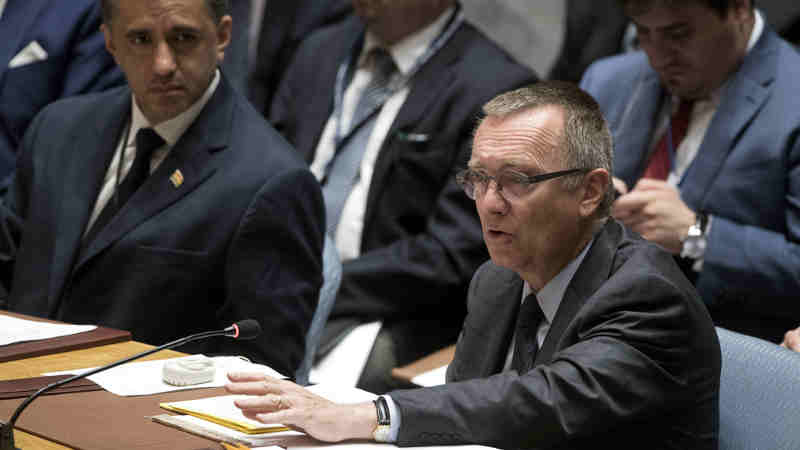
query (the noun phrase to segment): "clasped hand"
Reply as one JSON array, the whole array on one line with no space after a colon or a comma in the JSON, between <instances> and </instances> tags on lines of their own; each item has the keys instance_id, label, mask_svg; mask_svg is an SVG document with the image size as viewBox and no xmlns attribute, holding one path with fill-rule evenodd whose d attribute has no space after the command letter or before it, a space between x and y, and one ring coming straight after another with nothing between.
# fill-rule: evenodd
<instances>
[{"instance_id":1,"label":"clasped hand","mask_svg":"<svg viewBox=\"0 0 800 450\"><path fill-rule=\"evenodd\" d=\"M622 180L614 178L614 187L622 194L615 202L612 209L612 215L618 220L648 240L655 242L673 254L679 254L682 247L682 242L687 235L690 227L695 221L695 213L683 202L677 189L663 181L645 178L639 180L632 190L628 191L627 187Z\"/></svg>"}]
</instances>

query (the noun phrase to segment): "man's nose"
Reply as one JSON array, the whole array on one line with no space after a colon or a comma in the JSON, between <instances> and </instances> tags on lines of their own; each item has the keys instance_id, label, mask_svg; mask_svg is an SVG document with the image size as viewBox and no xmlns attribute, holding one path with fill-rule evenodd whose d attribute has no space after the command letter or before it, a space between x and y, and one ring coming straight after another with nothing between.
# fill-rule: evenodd
<instances>
[{"instance_id":1,"label":"man's nose","mask_svg":"<svg viewBox=\"0 0 800 450\"><path fill-rule=\"evenodd\" d=\"M484 208L486 212L497 214L505 214L508 210L509 204L501 192L501 187L496 181L492 179L487 184L486 188L481 197L479 207Z\"/></svg>"},{"instance_id":2,"label":"man's nose","mask_svg":"<svg viewBox=\"0 0 800 450\"><path fill-rule=\"evenodd\" d=\"M154 70L157 75L169 75L175 71L176 65L173 52L169 45L165 42L161 42L156 47L154 58Z\"/></svg>"}]
</instances>

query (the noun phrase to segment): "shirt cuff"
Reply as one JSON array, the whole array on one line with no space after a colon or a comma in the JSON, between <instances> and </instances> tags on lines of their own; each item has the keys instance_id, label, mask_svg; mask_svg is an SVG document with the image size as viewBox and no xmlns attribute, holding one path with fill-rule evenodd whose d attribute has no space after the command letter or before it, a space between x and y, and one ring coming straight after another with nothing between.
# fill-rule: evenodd
<instances>
[{"instance_id":1,"label":"shirt cuff","mask_svg":"<svg viewBox=\"0 0 800 450\"><path fill-rule=\"evenodd\" d=\"M387 442L391 443L395 443L398 437L402 419L399 408L397 406L389 395L383 395L389 409L390 419L390 428Z\"/></svg>"}]
</instances>

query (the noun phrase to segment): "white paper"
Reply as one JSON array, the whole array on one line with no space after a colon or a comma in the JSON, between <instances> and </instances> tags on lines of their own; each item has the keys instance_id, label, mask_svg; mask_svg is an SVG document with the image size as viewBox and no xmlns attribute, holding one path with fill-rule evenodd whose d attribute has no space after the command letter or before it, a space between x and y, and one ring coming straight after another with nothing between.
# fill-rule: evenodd
<instances>
[{"instance_id":1,"label":"white paper","mask_svg":"<svg viewBox=\"0 0 800 450\"><path fill-rule=\"evenodd\" d=\"M94 325L72 325L42 322L27 320L9 316L0 315L0 345L8 345L14 343L40 340L71 335L83 332L92 331L98 327Z\"/></svg>"},{"instance_id":2,"label":"white paper","mask_svg":"<svg viewBox=\"0 0 800 450\"><path fill-rule=\"evenodd\" d=\"M251 363L241 358L233 356L211 357L215 364L216 370L214 381L188 386L175 386L165 383L162 378L162 369L164 364L172 359L128 363L100 373L87 377L106 390L120 396L129 396L146 395L191 389L224 386L228 381L227 372L254 372L263 373L274 378L287 378L274 370L264 365ZM46 373L42 375L54 375L86 373L94 368Z\"/></svg>"},{"instance_id":3,"label":"white paper","mask_svg":"<svg viewBox=\"0 0 800 450\"><path fill-rule=\"evenodd\" d=\"M422 373L412 378L411 382L416 385L424 387L430 387L445 384L446 380L446 371L448 366L446 365L441 367Z\"/></svg>"},{"instance_id":4,"label":"white paper","mask_svg":"<svg viewBox=\"0 0 800 450\"><path fill-rule=\"evenodd\" d=\"M169 418L170 422L175 422L186 429L194 431L205 431L207 436L208 435L216 440L224 440L228 442L240 442L252 448L257 445L260 448L276 450L283 450L283 448L271 446L277 441L296 436L305 436L305 434L295 431L287 431L257 434L247 434L191 415L174 415Z\"/></svg>"},{"instance_id":5,"label":"white paper","mask_svg":"<svg viewBox=\"0 0 800 450\"><path fill-rule=\"evenodd\" d=\"M378 321L357 326L311 370L309 378L312 383L320 382L326 380L336 380L339 385L344 386L355 387L362 372L375 340L381 328L382 322Z\"/></svg>"}]
</instances>

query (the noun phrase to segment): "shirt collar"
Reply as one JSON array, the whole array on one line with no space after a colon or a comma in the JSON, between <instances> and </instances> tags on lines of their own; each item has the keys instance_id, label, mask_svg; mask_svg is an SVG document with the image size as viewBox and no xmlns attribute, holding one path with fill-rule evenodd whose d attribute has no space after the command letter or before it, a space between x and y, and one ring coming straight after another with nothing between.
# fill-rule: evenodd
<instances>
[{"instance_id":1,"label":"shirt collar","mask_svg":"<svg viewBox=\"0 0 800 450\"><path fill-rule=\"evenodd\" d=\"M188 128L196 119L219 85L220 77L220 71L217 69L212 80L207 89L201 97L185 111L171 119L154 126L153 127L157 134L163 138L169 147L173 147ZM128 145L135 141L136 134L140 128L150 127L151 125L138 106L134 95L134 100L132 103L132 117L130 134Z\"/></svg>"},{"instance_id":2,"label":"shirt collar","mask_svg":"<svg viewBox=\"0 0 800 450\"><path fill-rule=\"evenodd\" d=\"M445 11L434 21L425 27L399 41L387 49L391 55L400 72L405 76L410 72L418 58L421 57L434 41L443 31L451 15L452 15L456 7L450 7ZM366 34L362 51L359 57L358 65L361 67L366 63L366 57L372 49L381 45L380 39L368 30Z\"/></svg>"},{"instance_id":3,"label":"shirt collar","mask_svg":"<svg viewBox=\"0 0 800 450\"><path fill-rule=\"evenodd\" d=\"M584 248L579 255L575 258L565 267L540 290L535 294L547 322L551 324L562 301L567 288L577 270L584 259L595 239L593 238ZM534 291L526 281L523 290L523 300Z\"/></svg>"},{"instance_id":4,"label":"shirt collar","mask_svg":"<svg viewBox=\"0 0 800 450\"><path fill-rule=\"evenodd\" d=\"M7 0L0 0L0 19L2 18L7 2Z\"/></svg>"}]
</instances>

